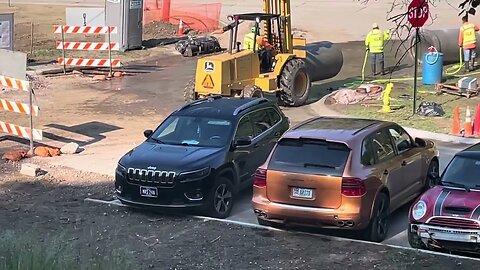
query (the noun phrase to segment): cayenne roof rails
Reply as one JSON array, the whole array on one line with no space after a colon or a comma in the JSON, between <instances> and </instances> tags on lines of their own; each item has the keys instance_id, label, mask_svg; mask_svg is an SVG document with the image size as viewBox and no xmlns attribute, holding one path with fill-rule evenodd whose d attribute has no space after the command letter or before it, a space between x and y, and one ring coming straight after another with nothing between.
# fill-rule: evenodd
<instances>
[{"instance_id":1,"label":"cayenne roof rails","mask_svg":"<svg viewBox=\"0 0 480 270\"><path fill-rule=\"evenodd\" d=\"M202 99L196 100L191 102L184 105L175 111L177 111L177 112L187 108L191 106L195 105L208 101L219 99L223 97L222 95L210 95L212 96L208 96Z\"/></svg>"},{"instance_id":2,"label":"cayenne roof rails","mask_svg":"<svg viewBox=\"0 0 480 270\"><path fill-rule=\"evenodd\" d=\"M233 113L234 116L238 115L240 112L245 110L252 106L267 102L269 101L268 99L264 98L256 98L244 104L235 109L235 110Z\"/></svg>"}]
</instances>

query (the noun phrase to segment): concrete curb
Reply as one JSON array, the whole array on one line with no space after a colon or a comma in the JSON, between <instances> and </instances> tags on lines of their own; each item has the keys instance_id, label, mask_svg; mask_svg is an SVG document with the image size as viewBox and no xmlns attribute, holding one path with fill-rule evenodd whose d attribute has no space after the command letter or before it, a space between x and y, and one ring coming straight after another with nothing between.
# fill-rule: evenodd
<instances>
[{"instance_id":1,"label":"concrete curb","mask_svg":"<svg viewBox=\"0 0 480 270\"><path fill-rule=\"evenodd\" d=\"M404 127L406 130L408 132L414 137L426 138L439 141L460 144L475 144L480 142L480 139L474 138L468 138L455 136L446 134L438 133L406 127ZM326 99L334 94L332 93L325 96L321 99L313 104L309 105L314 112L320 116L347 116L339 113L329 108L325 104ZM355 118L355 116L347 115L350 117Z\"/></svg>"}]
</instances>

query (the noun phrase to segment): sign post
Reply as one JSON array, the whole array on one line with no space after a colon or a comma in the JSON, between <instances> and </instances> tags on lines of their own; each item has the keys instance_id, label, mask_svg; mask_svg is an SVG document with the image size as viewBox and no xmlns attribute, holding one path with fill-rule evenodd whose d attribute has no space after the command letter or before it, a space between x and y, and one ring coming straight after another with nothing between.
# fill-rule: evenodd
<instances>
[{"instance_id":1,"label":"sign post","mask_svg":"<svg viewBox=\"0 0 480 270\"><path fill-rule=\"evenodd\" d=\"M429 8L427 0L412 0L408 7L408 20L412 26L416 28L415 31L415 51L414 62L415 60L414 67L414 78L413 101L413 116L416 111L417 87L418 60L418 44L420 41L419 30L425 23L429 17Z\"/></svg>"}]
</instances>

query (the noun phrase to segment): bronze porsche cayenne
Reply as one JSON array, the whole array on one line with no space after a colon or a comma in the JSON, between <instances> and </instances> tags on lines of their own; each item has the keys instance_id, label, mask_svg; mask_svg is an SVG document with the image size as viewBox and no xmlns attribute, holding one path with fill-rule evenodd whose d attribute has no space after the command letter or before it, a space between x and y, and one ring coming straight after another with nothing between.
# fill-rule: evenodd
<instances>
[{"instance_id":1,"label":"bronze porsche cayenne","mask_svg":"<svg viewBox=\"0 0 480 270\"><path fill-rule=\"evenodd\" d=\"M432 185L439 170L438 152L433 142L418 138L413 139L404 129L395 123L374 120L330 117L318 117L306 121L291 128L279 139L266 161L255 173L252 205L260 225L279 226L287 224L313 226L323 228L330 228L361 230L368 240L379 242L384 240L388 231L388 218L391 212L406 204Z\"/></svg>"}]
</instances>

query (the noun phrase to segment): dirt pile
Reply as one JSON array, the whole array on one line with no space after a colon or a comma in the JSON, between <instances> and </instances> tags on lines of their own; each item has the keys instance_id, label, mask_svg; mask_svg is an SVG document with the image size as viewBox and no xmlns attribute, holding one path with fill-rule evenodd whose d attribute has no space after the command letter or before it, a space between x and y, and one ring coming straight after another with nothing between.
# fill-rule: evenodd
<instances>
[{"instance_id":1,"label":"dirt pile","mask_svg":"<svg viewBox=\"0 0 480 270\"><path fill-rule=\"evenodd\" d=\"M143 30L143 40L154 39L173 37L176 36L178 32L178 25L165 22L157 21L144 25ZM194 35L201 34L201 32L196 30L191 30L185 29L186 34L190 35Z\"/></svg>"}]
</instances>

